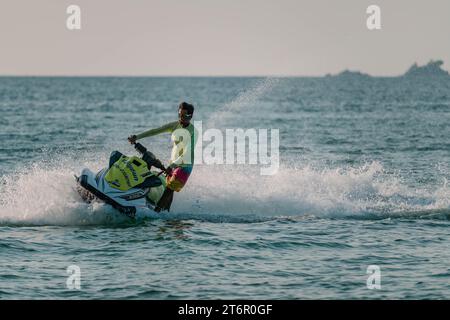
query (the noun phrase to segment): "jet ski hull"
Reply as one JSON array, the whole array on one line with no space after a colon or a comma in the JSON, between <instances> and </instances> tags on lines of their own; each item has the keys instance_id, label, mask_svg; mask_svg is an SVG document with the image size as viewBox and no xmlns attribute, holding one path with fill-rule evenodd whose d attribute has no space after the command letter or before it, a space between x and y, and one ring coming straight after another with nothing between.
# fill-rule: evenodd
<instances>
[{"instance_id":1,"label":"jet ski hull","mask_svg":"<svg viewBox=\"0 0 450 320\"><path fill-rule=\"evenodd\" d=\"M76 177L77 183L77 191L85 202L90 203L95 200L99 200L111 206L123 214L133 219L146 218L157 218L161 216L161 214L154 211L154 206L148 200L146 196L149 190L133 188L124 192L111 187L105 180L106 171L108 170L104 169L95 174L90 169L83 169L79 177Z\"/></svg>"}]
</instances>

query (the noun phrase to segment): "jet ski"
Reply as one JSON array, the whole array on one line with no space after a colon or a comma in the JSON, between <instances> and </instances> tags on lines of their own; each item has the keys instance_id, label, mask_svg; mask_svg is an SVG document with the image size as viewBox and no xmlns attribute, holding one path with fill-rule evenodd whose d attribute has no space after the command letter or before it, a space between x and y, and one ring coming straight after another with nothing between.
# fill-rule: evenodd
<instances>
[{"instance_id":1,"label":"jet ski","mask_svg":"<svg viewBox=\"0 0 450 320\"><path fill-rule=\"evenodd\" d=\"M120 212L133 219L143 217L156 217L162 215L155 210L158 202L164 192L166 185L165 177L163 174L166 170L162 163L149 151L140 143L136 143L135 148L141 155L141 157L133 156L127 156L117 151L113 151L110 157L109 166L100 170L96 174L87 168L83 169L79 176L75 176L77 184L77 190L83 200L88 203L95 201L101 201L112 206ZM152 170L153 167L161 171Z\"/></svg>"}]
</instances>

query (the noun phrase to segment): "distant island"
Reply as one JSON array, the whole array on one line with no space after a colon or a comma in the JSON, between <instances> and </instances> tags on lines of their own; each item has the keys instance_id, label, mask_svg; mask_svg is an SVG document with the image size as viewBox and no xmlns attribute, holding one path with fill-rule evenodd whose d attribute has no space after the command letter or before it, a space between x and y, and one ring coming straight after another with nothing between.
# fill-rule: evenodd
<instances>
[{"instance_id":1,"label":"distant island","mask_svg":"<svg viewBox=\"0 0 450 320\"><path fill-rule=\"evenodd\" d=\"M410 78L425 77L449 77L450 75L446 70L442 69L442 65L445 63L441 60L432 60L425 65L419 66L415 62L403 75L397 76L400 77ZM326 78L351 79L365 79L373 77L368 74L356 71L345 70L337 74L326 74Z\"/></svg>"},{"instance_id":2,"label":"distant island","mask_svg":"<svg viewBox=\"0 0 450 320\"><path fill-rule=\"evenodd\" d=\"M438 61L431 60L429 63L423 66L419 66L415 62L403 76L406 77L430 76L434 77L438 76L439 77L443 76L448 77L449 73L441 68L441 66L445 63L441 60L436 60Z\"/></svg>"},{"instance_id":3,"label":"distant island","mask_svg":"<svg viewBox=\"0 0 450 320\"><path fill-rule=\"evenodd\" d=\"M339 78L368 78L372 77L368 74L367 74L357 71L356 71L345 70L335 75L327 74L326 77Z\"/></svg>"}]
</instances>

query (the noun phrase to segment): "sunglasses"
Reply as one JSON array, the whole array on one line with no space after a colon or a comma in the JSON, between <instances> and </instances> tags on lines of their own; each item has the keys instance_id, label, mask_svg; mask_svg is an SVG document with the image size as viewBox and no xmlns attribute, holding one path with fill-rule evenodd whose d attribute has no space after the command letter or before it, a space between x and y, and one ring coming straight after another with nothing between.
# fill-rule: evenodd
<instances>
[{"instance_id":1,"label":"sunglasses","mask_svg":"<svg viewBox=\"0 0 450 320\"><path fill-rule=\"evenodd\" d=\"M184 113L183 114L182 110L179 110L178 114L180 119L185 121L187 120L191 120L192 118L192 114Z\"/></svg>"}]
</instances>

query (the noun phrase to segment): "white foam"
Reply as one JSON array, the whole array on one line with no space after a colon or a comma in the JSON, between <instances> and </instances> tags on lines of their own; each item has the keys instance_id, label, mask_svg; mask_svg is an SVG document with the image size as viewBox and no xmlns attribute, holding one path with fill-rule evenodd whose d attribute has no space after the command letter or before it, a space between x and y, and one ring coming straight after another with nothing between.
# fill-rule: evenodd
<instances>
[{"instance_id":1,"label":"white foam","mask_svg":"<svg viewBox=\"0 0 450 320\"><path fill-rule=\"evenodd\" d=\"M324 217L336 217L349 216L362 217L368 214L378 214L432 210L450 208L450 189L444 185L435 190L409 188L400 182L400 178L386 174L380 162L371 162L359 167L317 169L310 165L299 168L284 167L275 176L259 176L257 170L243 167L227 167L197 166L184 191L175 195L174 212L195 212L205 214L254 215L270 217L312 215Z\"/></svg>"},{"instance_id":2,"label":"white foam","mask_svg":"<svg viewBox=\"0 0 450 320\"><path fill-rule=\"evenodd\" d=\"M311 164L296 168L292 167L283 167L275 176L260 176L258 169L250 166L217 166L201 165L195 167L187 185L180 193L176 193L171 213L166 217L209 219L213 221L249 221L280 216L296 217L310 215L325 217L363 216L373 213L390 214L394 215L398 213L450 209L450 189L446 182L436 188L410 188L401 183L401 178L386 174L381 163L372 162L359 167L315 169ZM82 201L76 190L73 175L85 166L98 170L107 161L103 154L101 160L95 162L87 161L78 166L72 165L73 160L69 157L65 160L60 159L54 163L44 162L36 165L24 172L17 172L1 177L0 204L0 224L44 224L61 225L100 224L126 221L125 217L115 212L111 207L98 203L88 205Z\"/></svg>"},{"instance_id":3,"label":"white foam","mask_svg":"<svg viewBox=\"0 0 450 320\"><path fill-rule=\"evenodd\" d=\"M4 176L0 178L0 223L4 224L61 225L68 225L91 224L107 223L111 221L121 220L122 216L116 213L112 208L101 203L86 204L82 201L76 189L74 173L81 172L73 166L71 157L59 157L53 161L42 161L25 170L15 172ZM100 167L99 165L88 161L86 165L94 167Z\"/></svg>"}]
</instances>

